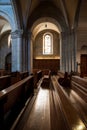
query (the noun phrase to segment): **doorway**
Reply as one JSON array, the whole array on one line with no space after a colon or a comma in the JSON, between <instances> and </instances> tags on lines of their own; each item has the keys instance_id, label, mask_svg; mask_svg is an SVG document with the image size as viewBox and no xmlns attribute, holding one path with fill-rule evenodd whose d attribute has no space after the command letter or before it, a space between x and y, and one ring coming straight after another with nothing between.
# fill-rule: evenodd
<instances>
[{"instance_id":1,"label":"doorway","mask_svg":"<svg viewBox=\"0 0 87 130\"><path fill-rule=\"evenodd\" d=\"M81 69L80 67L81 71L81 76L83 77L87 76L87 54L81 54L81 59L80 57L81 61Z\"/></svg>"}]
</instances>

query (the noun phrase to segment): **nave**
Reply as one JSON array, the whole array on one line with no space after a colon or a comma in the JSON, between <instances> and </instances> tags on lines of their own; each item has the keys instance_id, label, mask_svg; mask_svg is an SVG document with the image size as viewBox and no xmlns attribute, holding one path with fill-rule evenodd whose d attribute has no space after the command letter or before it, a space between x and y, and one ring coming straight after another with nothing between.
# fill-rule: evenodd
<instances>
[{"instance_id":1,"label":"nave","mask_svg":"<svg viewBox=\"0 0 87 130\"><path fill-rule=\"evenodd\" d=\"M25 110L21 115L19 119L20 120L16 122L11 129L12 130L86 130L87 128L87 102L86 102L71 88L64 88L59 85L57 81L58 76L51 76L51 79L49 87L47 86L43 86L43 88L41 83L40 83L38 88L34 93L34 95L32 99L27 105L26 109Z\"/></svg>"}]
</instances>

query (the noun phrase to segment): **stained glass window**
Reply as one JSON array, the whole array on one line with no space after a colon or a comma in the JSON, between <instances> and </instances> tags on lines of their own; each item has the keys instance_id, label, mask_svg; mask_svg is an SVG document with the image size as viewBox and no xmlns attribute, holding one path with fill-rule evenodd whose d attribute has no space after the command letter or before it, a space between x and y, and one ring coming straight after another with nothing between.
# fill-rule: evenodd
<instances>
[{"instance_id":1,"label":"stained glass window","mask_svg":"<svg viewBox=\"0 0 87 130\"><path fill-rule=\"evenodd\" d=\"M44 38L43 41L43 54L53 54L53 39L51 34L45 34L43 38Z\"/></svg>"}]
</instances>

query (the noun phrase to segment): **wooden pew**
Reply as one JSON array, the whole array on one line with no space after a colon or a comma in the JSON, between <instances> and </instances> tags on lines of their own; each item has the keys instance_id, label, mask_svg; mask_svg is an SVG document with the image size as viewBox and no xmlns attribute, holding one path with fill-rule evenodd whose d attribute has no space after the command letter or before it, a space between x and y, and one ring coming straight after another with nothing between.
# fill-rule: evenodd
<instances>
[{"instance_id":1,"label":"wooden pew","mask_svg":"<svg viewBox=\"0 0 87 130\"><path fill-rule=\"evenodd\" d=\"M29 76L29 72L27 71L23 72L20 72L20 76L22 80L23 79Z\"/></svg>"},{"instance_id":2,"label":"wooden pew","mask_svg":"<svg viewBox=\"0 0 87 130\"><path fill-rule=\"evenodd\" d=\"M6 89L5 88L10 86L11 76L9 75L5 75L7 76L1 76L0 79L0 92L2 89Z\"/></svg>"},{"instance_id":3,"label":"wooden pew","mask_svg":"<svg viewBox=\"0 0 87 130\"><path fill-rule=\"evenodd\" d=\"M41 86L44 87L49 87L50 82L51 72L49 69L45 69L47 70L43 70L42 74L43 72L43 78Z\"/></svg>"},{"instance_id":4,"label":"wooden pew","mask_svg":"<svg viewBox=\"0 0 87 130\"><path fill-rule=\"evenodd\" d=\"M34 79L34 88L37 88L37 85L39 81L42 77L42 71L41 70L37 70L37 69L33 71Z\"/></svg>"},{"instance_id":5,"label":"wooden pew","mask_svg":"<svg viewBox=\"0 0 87 130\"><path fill-rule=\"evenodd\" d=\"M4 69L0 69L0 76L5 76L6 75L6 71Z\"/></svg>"},{"instance_id":6,"label":"wooden pew","mask_svg":"<svg viewBox=\"0 0 87 130\"><path fill-rule=\"evenodd\" d=\"M29 76L29 72L25 71L26 72L11 72L10 76L11 74L11 84L13 84Z\"/></svg>"},{"instance_id":7,"label":"wooden pew","mask_svg":"<svg viewBox=\"0 0 87 130\"><path fill-rule=\"evenodd\" d=\"M87 80L78 76L72 76L72 81L74 81L79 84L85 88L87 88Z\"/></svg>"},{"instance_id":8,"label":"wooden pew","mask_svg":"<svg viewBox=\"0 0 87 130\"><path fill-rule=\"evenodd\" d=\"M67 87L62 87L63 90L67 97L69 98L73 105L76 109L83 121L86 127L87 127L87 102L85 101L87 98L87 92L86 90L84 94L83 92L84 92L83 88L85 87L81 86L82 85L84 84L78 85L80 84L78 84L75 82L73 82L73 86L71 87L65 88ZM77 76L72 76L72 81L75 79L73 79L74 77L77 82L78 82L78 79L77 81L76 77L80 78ZM82 80L85 81L83 78ZM80 81L81 83L81 79ZM82 88L82 92L81 90Z\"/></svg>"},{"instance_id":9,"label":"wooden pew","mask_svg":"<svg viewBox=\"0 0 87 130\"><path fill-rule=\"evenodd\" d=\"M37 82L39 82L39 81L42 77L42 71L40 70L38 71L37 72Z\"/></svg>"},{"instance_id":10,"label":"wooden pew","mask_svg":"<svg viewBox=\"0 0 87 130\"><path fill-rule=\"evenodd\" d=\"M42 76L46 75L50 75L48 74L51 73L51 70L47 69L43 69L42 72Z\"/></svg>"},{"instance_id":11,"label":"wooden pew","mask_svg":"<svg viewBox=\"0 0 87 130\"><path fill-rule=\"evenodd\" d=\"M62 114L61 117L62 115L65 122L66 126L65 130L66 129L67 130L68 129L72 130L77 129L77 130L81 127L82 130L86 130L87 129L82 119L73 105L70 101L69 99L64 92L62 87L58 82L58 80L55 76L51 78L53 87L54 88L54 92L53 90L56 100L55 106L57 104L59 104L60 108L61 112L62 110ZM57 110L57 105L56 108Z\"/></svg>"},{"instance_id":12,"label":"wooden pew","mask_svg":"<svg viewBox=\"0 0 87 130\"><path fill-rule=\"evenodd\" d=\"M14 110L15 108L17 112L16 106L18 108L23 107L26 101L29 97L32 93L33 95L33 76L28 76L28 77L16 83L5 89L1 91L0 92L0 130L9 130L9 128L6 128L5 123L4 117L5 117L7 113L8 116L8 113Z\"/></svg>"},{"instance_id":13,"label":"wooden pew","mask_svg":"<svg viewBox=\"0 0 87 130\"><path fill-rule=\"evenodd\" d=\"M87 104L87 81L84 79L78 76L72 76L71 85L72 89L86 102Z\"/></svg>"},{"instance_id":14,"label":"wooden pew","mask_svg":"<svg viewBox=\"0 0 87 130\"><path fill-rule=\"evenodd\" d=\"M58 71L58 73L57 73L59 77L64 78L64 72Z\"/></svg>"},{"instance_id":15,"label":"wooden pew","mask_svg":"<svg viewBox=\"0 0 87 130\"><path fill-rule=\"evenodd\" d=\"M11 74L11 85L15 83L16 83L21 80L20 72L11 72L10 76Z\"/></svg>"},{"instance_id":16,"label":"wooden pew","mask_svg":"<svg viewBox=\"0 0 87 130\"><path fill-rule=\"evenodd\" d=\"M74 75L73 74L70 78L70 82L72 90L74 90L86 103L87 101L87 83L86 79L84 79L78 76ZM59 77L63 77L62 78L64 77L64 73L60 72L58 72Z\"/></svg>"}]
</instances>

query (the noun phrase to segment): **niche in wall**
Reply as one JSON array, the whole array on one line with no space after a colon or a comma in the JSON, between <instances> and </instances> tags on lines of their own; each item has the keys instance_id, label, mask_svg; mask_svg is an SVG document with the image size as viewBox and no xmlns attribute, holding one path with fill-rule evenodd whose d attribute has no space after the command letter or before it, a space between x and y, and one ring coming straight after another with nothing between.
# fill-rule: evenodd
<instances>
[{"instance_id":1,"label":"niche in wall","mask_svg":"<svg viewBox=\"0 0 87 130\"><path fill-rule=\"evenodd\" d=\"M58 69L59 71L60 65L60 47L59 34L56 32L52 30L43 30L45 31L41 31L36 37L33 45L33 68L36 69L49 69L53 72L57 72ZM53 40L53 54L43 54L43 44L44 40L43 38L44 34L48 34L46 33L51 34L52 34Z\"/></svg>"}]
</instances>

